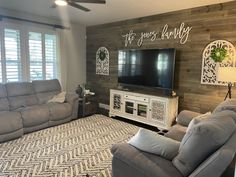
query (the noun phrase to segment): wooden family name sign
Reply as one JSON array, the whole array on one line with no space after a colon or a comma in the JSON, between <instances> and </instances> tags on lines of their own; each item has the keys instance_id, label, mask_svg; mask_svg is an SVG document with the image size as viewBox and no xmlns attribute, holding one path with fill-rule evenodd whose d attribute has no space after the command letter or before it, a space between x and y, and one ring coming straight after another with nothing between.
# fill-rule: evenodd
<instances>
[{"instance_id":1,"label":"wooden family name sign","mask_svg":"<svg viewBox=\"0 0 236 177\"><path fill-rule=\"evenodd\" d=\"M187 25L186 27L184 22L182 22L179 27L174 28L173 30L169 30L169 28L168 24L164 25L164 26L161 31L155 31L145 32L141 32L140 35L139 35L132 30L128 31L130 32L122 36L124 39L125 37L125 47L132 44L133 41L137 39L137 46L141 47L145 39L149 39L150 41L170 39L179 39L180 44L185 44L187 41L192 27L188 26Z\"/></svg>"}]
</instances>

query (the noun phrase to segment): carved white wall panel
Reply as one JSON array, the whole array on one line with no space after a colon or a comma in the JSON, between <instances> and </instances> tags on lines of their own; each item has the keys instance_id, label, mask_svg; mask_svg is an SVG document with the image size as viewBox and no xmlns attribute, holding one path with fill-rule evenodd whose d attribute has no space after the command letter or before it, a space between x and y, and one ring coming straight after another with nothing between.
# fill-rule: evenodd
<instances>
[{"instance_id":1,"label":"carved white wall panel","mask_svg":"<svg viewBox=\"0 0 236 177\"><path fill-rule=\"evenodd\" d=\"M236 53L234 45L228 41L224 40L216 40L207 45L203 52L202 57L202 69L201 80L201 84L218 85L225 85L226 83L218 81L217 80L217 67L220 66L235 66L235 57ZM211 52L214 48L223 48L227 50L227 58L222 62L217 64L215 61L210 58Z\"/></svg>"},{"instance_id":2,"label":"carved white wall panel","mask_svg":"<svg viewBox=\"0 0 236 177\"><path fill-rule=\"evenodd\" d=\"M109 52L107 48L105 47L101 47L97 50L96 57L96 74L103 75L109 75Z\"/></svg>"}]
</instances>

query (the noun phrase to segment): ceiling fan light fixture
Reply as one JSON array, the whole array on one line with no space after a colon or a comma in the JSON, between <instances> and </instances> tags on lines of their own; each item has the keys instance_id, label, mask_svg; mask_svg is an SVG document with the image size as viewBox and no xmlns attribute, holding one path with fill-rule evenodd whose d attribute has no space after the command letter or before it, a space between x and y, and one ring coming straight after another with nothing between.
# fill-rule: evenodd
<instances>
[{"instance_id":1,"label":"ceiling fan light fixture","mask_svg":"<svg viewBox=\"0 0 236 177\"><path fill-rule=\"evenodd\" d=\"M59 6L64 6L68 5L67 1L65 0L55 0L55 4Z\"/></svg>"}]
</instances>

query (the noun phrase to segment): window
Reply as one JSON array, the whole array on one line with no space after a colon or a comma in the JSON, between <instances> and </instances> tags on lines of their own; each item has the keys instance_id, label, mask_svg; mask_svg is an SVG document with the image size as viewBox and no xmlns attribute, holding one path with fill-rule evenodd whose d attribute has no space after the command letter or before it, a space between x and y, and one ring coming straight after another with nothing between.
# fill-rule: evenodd
<instances>
[{"instance_id":1,"label":"window","mask_svg":"<svg viewBox=\"0 0 236 177\"><path fill-rule=\"evenodd\" d=\"M0 82L6 83L4 82L27 81L37 80L50 79L57 78L57 45L58 41L57 35L55 31L46 29L36 28L36 30L29 30L28 26L13 27L12 29L10 25L3 25L0 32L2 34L2 38L0 35Z\"/></svg>"}]
</instances>

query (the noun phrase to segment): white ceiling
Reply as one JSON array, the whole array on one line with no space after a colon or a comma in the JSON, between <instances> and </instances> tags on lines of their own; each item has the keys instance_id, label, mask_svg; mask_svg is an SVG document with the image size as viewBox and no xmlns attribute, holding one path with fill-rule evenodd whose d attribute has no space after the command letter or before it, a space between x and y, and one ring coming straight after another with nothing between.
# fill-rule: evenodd
<instances>
[{"instance_id":1,"label":"white ceiling","mask_svg":"<svg viewBox=\"0 0 236 177\"><path fill-rule=\"evenodd\" d=\"M70 21L75 23L79 23L88 26L100 24L134 18L146 16L168 12L178 10L207 5L218 3L226 2L232 0L163 0L107 0L106 4L80 4L92 10L89 12L84 12L69 6L65 7L60 7L53 9L49 7L52 5L52 0L0 0L0 7L12 10L29 13L42 16L65 21Z\"/></svg>"}]
</instances>

